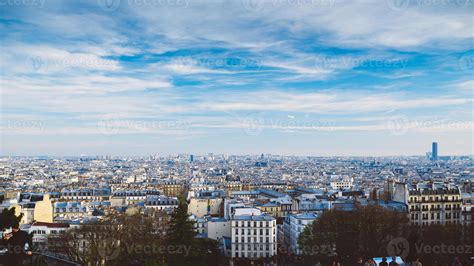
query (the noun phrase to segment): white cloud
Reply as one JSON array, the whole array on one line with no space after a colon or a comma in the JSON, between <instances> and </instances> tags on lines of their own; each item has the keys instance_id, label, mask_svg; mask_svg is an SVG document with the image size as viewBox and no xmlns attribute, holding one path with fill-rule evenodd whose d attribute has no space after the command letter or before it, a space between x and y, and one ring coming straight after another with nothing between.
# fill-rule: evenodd
<instances>
[{"instance_id":1,"label":"white cloud","mask_svg":"<svg viewBox=\"0 0 474 266\"><path fill-rule=\"evenodd\" d=\"M453 86L457 89L470 93L474 93L474 80L468 80L466 81L460 82L454 85L456 86Z\"/></svg>"}]
</instances>

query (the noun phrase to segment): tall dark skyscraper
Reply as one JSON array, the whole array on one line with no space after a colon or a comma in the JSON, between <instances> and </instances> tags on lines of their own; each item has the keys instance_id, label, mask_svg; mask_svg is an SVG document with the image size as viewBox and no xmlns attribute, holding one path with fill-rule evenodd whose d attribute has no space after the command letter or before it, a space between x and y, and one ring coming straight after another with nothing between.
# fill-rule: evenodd
<instances>
[{"instance_id":1,"label":"tall dark skyscraper","mask_svg":"<svg viewBox=\"0 0 474 266\"><path fill-rule=\"evenodd\" d=\"M437 142L433 142L432 145L432 156L431 158L433 161L438 160L438 144Z\"/></svg>"}]
</instances>

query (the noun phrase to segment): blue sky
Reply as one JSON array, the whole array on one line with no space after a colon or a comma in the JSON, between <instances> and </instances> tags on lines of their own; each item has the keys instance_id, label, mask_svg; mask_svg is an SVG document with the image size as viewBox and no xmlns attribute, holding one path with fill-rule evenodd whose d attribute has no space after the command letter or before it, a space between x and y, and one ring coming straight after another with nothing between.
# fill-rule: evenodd
<instances>
[{"instance_id":1,"label":"blue sky","mask_svg":"<svg viewBox=\"0 0 474 266\"><path fill-rule=\"evenodd\" d=\"M429 150L432 141L439 141L440 154L473 154L474 20L474 1L413 1L272 0L202 1L190 0L87 0L71 1L36 0L1 0L0 25L1 54L1 155L139 155L189 153L200 154L214 153L251 154L268 153L290 155L420 155Z\"/></svg>"}]
</instances>

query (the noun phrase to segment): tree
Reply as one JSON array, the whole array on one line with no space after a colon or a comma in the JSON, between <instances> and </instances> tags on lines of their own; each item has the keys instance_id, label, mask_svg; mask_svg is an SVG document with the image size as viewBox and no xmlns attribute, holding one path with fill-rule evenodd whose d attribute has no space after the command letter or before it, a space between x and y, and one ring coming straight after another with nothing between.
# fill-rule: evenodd
<instances>
[{"instance_id":1,"label":"tree","mask_svg":"<svg viewBox=\"0 0 474 266\"><path fill-rule=\"evenodd\" d=\"M195 235L196 237L197 232L193 230L194 222L189 220L189 216L187 212L187 204L184 197L180 196L178 206L171 215L170 225L169 230L167 234L167 245L188 245L193 242Z\"/></svg>"},{"instance_id":2,"label":"tree","mask_svg":"<svg viewBox=\"0 0 474 266\"><path fill-rule=\"evenodd\" d=\"M431 225L427 225L422 227L414 226L411 229L412 233L415 237L410 241L412 245L411 250L413 250L414 255L413 256L421 259L424 265L447 265L452 263L455 257L459 258L463 264L467 265L472 255L472 242L473 244L472 224L468 225L454 224L444 225L435 224Z\"/></svg>"},{"instance_id":3,"label":"tree","mask_svg":"<svg viewBox=\"0 0 474 266\"><path fill-rule=\"evenodd\" d=\"M208 239L196 238L197 232L193 230L194 223L189 217L187 210L187 204L184 197L180 196L178 206L171 215L171 219L169 225L169 229L167 233L166 241L167 247L176 250L184 251L179 253L167 254L167 261L169 265L224 265L228 263L223 257L218 246L218 242L212 239Z\"/></svg>"},{"instance_id":4,"label":"tree","mask_svg":"<svg viewBox=\"0 0 474 266\"><path fill-rule=\"evenodd\" d=\"M11 209L4 208L0 214L0 231L2 231L15 225L18 225L20 222L22 218L23 214L21 214L18 216L15 215L15 207L9 208Z\"/></svg>"},{"instance_id":5,"label":"tree","mask_svg":"<svg viewBox=\"0 0 474 266\"><path fill-rule=\"evenodd\" d=\"M195 239L196 233L193 229L194 222L188 219L186 200L180 198L179 207L169 216L164 212L148 210L144 213L140 212L131 215L123 214L110 214L104 217L104 220L97 224L83 225L64 234L55 236L48 239L49 249L65 255L69 259L85 265L208 265L224 265L225 263L221 255L217 241L210 239Z\"/></svg>"},{"instance_id":6,"label":"tree","mask_svg":"<svg viewBox=\"0 0 474 266\"><path fill-rule=\"evenodd\" d=\"M159 229L166 228L166 222L147 215L138 214L134 215L120 214L110 214L104 218L104 220L97 224L86 224L60 235L53 236L48 239L48 249L53 252L65 255L69 259L85 265L97 265L101 263L108 265L131 265L163 264L166 252L164 241L164 236Z\"/></svg>"},{"instance_id":7,"label":"tree","mask_svg":"<svg viewBox=\"0 0 474 266\"><path fill-rule=\"evenodd\" d=\"M298 243L304 255L322 262L328 262L331 256L337 254L344 265L353 263L359 257L366 258L387 255L387 244L394 238L405 235L408 227L408 219L405 213L396 212L374 205L375 206L358 207L353 211L331 210L322 214L320 218L316 220L311 224L307 226L300 236Z\"/></svg>"}]
</instances>

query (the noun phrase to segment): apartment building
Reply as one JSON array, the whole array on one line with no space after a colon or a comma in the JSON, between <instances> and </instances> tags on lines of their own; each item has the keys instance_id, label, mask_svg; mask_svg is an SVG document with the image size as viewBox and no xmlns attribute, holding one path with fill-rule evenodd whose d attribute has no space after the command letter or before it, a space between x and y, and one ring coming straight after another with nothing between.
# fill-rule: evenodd
<instances>
[{"instance_id":1,"label":"apartment building","mask_svg":"<svg viewBox=\"0 0 474 266\"><path fill-rule=\"evenodd\" d=\"M179 203L177 198L175 197L169 197L161 195L160 196L156 195L147 195L145 202L145 208L149 209L152 208L156 210L171 210L175 208L177 208Z\"/></svg>"},{"instance_id":2,"label":"apartment building","mask_svg":"<svg viewBox=\"0 0 474 266\"><path fill-rule=\"evenodd\" d=\"M463 223L468 224L469 224L473 221L474 209L473 207L474 203L474 193L470 192L472 193L462 193L461 197L462 199L462 219Z\"/></svg>"},{"instance_id":3,"label":"apartment building","mask_svg":"<svg viewBox=\"0 0 474 266\"><path fill-rule=\"evenodd\" d=\"M301 213L297 214L289 214L285 219L282 228L282 236L281 242L287 247L290 252L294 254L301 255L302 251L298 245L298 239L301 233L302 233L306 226L310 224L319 217L318 214L312 213Z\"/></svg>"},{"instance_id":4,"label":"apartment building","mask_svg":"<svg viewBox=\"0 0 474 266\"><path fill-rule=\"evenodd\" d=\"M449 184L431 182L431 183L416 184L416 185L409 189L406 184L397 184L395 187L395 200L401 202L405 201L408 205L410 222L415 225L446 224L457 224L462 222L462 201L460 189L456 186Z\"/></svg>"},{"instance_id":5,"label":"apartment building","mask_svg":"<svg viewBox=\"0 0 474 266\"><path fill-rule=\"evenodd\" d=\"M238 258L255 259L264 258L269 258L277 254L277 227L275 218L254 208L245 208L241 209L236 209L231 221L231 258Z\"/></svg>"}]
</instances>

